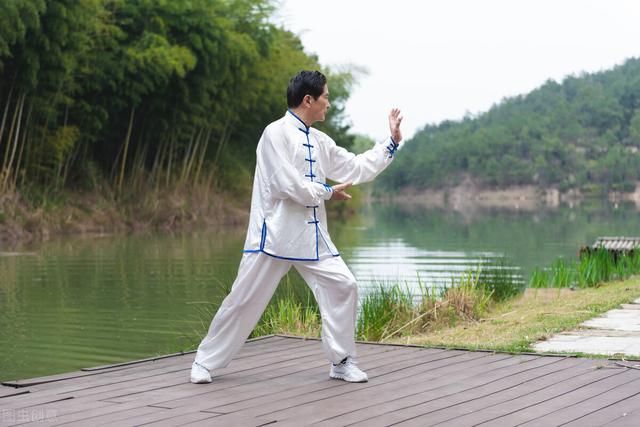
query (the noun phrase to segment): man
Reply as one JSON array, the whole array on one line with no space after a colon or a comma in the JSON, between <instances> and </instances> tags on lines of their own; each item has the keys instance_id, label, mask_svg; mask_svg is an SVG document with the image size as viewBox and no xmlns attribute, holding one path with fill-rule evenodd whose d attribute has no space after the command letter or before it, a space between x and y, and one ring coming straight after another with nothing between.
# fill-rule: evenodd
<instances>
[{"instance_id":1,"label":"man","mask_svg":"<svg viewBox=\"0 0 640 427\"><path fill-rule=\"evenodd\" d=\"M317 71L302 71L291 79L287 91L288 110L284 117L267 126L257 146L257 158L248 231L237 277L229 294L218 309L207 334L199 346L191 372L191 383L211 383L211 371L226 366L245 341L260 318L282 277L293 265L310 287L318 303L322 319L322 339L324 350L331 363L330 377L351 382L366 382L369 378L356 365L355 331L357 303L356 281L331 241L326 224L325 200L348 200L352 197L345 191L351 185L370 181L389 165L402 140L400 129L402 118L398 109L392 109L388 117L392 137L357 156L340 147L327 135L311 127L316 121L323 121L330 104L325 75ZM341 183L332 187L325 183L326 178Z\"/></svg>"}]
</instances>

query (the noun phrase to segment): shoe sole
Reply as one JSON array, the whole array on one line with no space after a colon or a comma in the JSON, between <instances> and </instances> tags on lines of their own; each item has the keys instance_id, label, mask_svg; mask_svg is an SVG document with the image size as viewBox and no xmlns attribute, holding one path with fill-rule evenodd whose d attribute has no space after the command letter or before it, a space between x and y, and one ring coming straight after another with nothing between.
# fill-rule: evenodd
<instances>
[{"instance_id":1,"label":"shoe sole","mask_svg":"<svg viewBox=\"0 0 640 427\"><path fill-rule=\"evenodd\" d=\"M201 379L197 379L191 378L190 381L191 383L196 384L202 384L211 383L212 381L212 379L207 379L205 378Z\"/></svg>"},{"instance_id":2,"label":"shoe sole","mask_svg":"<svg viewBox=\"0 0 640 427\"><path fill-rule=\"evenodd\" d=\"M352 383L364 383L368 382L368 378L360 380L351 380L346 378L342 375L330 374L330 378L335 379L341 380Z\"/></svg>"}]
</instances>

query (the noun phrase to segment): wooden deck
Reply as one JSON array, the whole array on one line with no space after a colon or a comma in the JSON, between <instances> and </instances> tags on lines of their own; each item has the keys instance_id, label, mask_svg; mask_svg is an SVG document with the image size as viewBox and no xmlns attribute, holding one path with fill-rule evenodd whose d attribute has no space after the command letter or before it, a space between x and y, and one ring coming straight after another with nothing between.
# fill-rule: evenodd
<instances>
[{"instance_id":1,"label":"wooden deck","mask_svg":"<svg viewBox=\"0 0 640 427\"><path fill-rule=\"evenodd\" d=\"M640 426L640 371L630 361L627 368L611 361L552 356L520 355L359 343L359 364L369 375L370 381L361 385L328 379L328 366L319 341L277 336L249 341L228 368L218 371L212 384L192 385L188 380L193 353L106 367L92 368L71 373L5 384L19 387L0 387L0 425L158 425L255 426L273 424L292 426L315 424L326 426L341 425L382 426L390 425L503 426Z\"/></svg>"}]
</instances>

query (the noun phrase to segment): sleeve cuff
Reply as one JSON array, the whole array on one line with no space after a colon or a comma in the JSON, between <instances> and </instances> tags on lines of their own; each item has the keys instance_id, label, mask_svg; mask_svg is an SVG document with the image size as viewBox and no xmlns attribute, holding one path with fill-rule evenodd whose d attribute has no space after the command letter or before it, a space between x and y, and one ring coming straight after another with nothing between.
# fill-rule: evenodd
<instances>
[{"instance_id":1,"label":"sleeve cuff","mask_svg":"<svg viewBox=\"0 0 640 427\"><path fill-rule=\"evenodd\" d=\"M387 153L389 158L392 158L398 149L399 149L401 141L394 141L394 139L390 136L387 141L386 146Z\"/></svg>"},{"instance_id":2,"label":"sleeve cuff","mask_svg":"<svg viewBox=\"0 0 640 427\"><path fill-rule=\"evenodd\" d=\"M333 195L333 190L332 186L325 183L321 183L321 184L324 188L324 191L321 197L325 200L330 200Z\"/></svg>"}]
</instances>

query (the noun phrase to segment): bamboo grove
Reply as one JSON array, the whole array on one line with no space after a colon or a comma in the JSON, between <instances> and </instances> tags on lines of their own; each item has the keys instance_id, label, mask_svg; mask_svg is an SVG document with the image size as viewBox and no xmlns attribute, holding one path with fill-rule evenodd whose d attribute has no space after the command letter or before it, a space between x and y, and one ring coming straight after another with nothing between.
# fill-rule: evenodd
<instances>
[{"instance_id":1,"label":"bamboo grove","mask_svg":"<svg viewBox=\"0 0 640 427\"><path fill-rule=\"evenodd\" d=\"M3 0L0 6L0 193L37 188L49 192L69 189L87 191L106 189L116 196L172 186L202 184L210 188L224 183L232 185L240 170L251 169L255 145L264 126L284 113L286 106L286 86L291 75L303 68L320 69L317 58L305 52L298 37L270 22L275 6L268 0ZM324 127L348 142L342 107L352 83L351 73L326 71L331 83L333 108Z\"/></svg>"}]
</instances>

